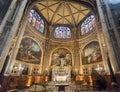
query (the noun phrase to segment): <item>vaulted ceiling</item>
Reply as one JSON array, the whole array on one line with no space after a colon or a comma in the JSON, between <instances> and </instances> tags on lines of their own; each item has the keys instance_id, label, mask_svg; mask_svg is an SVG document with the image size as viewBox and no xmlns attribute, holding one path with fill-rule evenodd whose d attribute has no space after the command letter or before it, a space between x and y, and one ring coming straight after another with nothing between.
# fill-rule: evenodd
<instances>
[{"instance_id":1,"label":"vaulted ceiling","mask_svg":"<svg viewBox=\"0 0 120 92\"><path fill-rule=\"evenodd\" d=\"M91 11L90 8L87 7L87 4L86 6L83 4L81 4L72 0L42 0L40 1L35 5L36 7L44 17L47 21L48 23L53 25L56 24L62 24L75 26L79 24L81 20L87 16ZM88 2L90 0L85 0ZM82 3L86 3L87 2L82 2Z\"/></svg>"}]
</instances>

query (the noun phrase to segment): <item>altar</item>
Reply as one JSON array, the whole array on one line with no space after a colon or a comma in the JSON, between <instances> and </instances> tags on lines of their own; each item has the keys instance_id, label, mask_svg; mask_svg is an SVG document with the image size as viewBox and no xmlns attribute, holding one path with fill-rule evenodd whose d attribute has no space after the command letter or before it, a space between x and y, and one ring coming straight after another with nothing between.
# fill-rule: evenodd
<instances>
[{"instance_id":1,"label":"altar","mask_svg":"<svg viewBox=\"0 0 120 92\"><path fill-rule=\"evenodd\" d=\"M66 66L68 67L63 66L65 67L61 67L57 66L59 67L54 67L52 70L52 81L59 82L67 82L71 81L71 67Z\"/></svg>"},{"instance_id":2,"label":"altar","mask_svg":"<svg viewBox=\"0 0 120 92\"><path fill-rule=\"evenodd\" d=\"M71 54L68 50L64 49L59 49L53 53L52 58L52 62L51 60L52 64L51 62L52 76L52 81L57 82L67 82L71 81L71 73L72 61Z\"/></svg>"}]
</instances>

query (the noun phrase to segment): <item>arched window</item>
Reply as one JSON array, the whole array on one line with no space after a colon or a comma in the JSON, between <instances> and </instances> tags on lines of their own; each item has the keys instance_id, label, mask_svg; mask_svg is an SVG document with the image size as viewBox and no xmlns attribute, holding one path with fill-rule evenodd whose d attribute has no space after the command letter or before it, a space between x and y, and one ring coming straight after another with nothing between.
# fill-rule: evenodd
<instances>
[{"instance_id":1,"label":"arched window","mask_svg":"<svg viewBox=\"0 0 120 92\"><path fill-rule=\"evenodd\" d=\"M31 9L29 15L28 16L28 20L31 25L37 30L42 33L44 32L45 25L43 20L37 12L33 9Z\"/></svg>"},{"instance_id":2,"label":"arched window","mask_svg":"<svg viewBox=\"0 0 120 92\"><path fill-rule=\"evenodd\" d=\"M82 23L80 27L81 31L81 35L84 35L92 30L96 27L96 24L94 15L90 15L92 16L87 17Z\"/></svg>"},{"instance_id":3,"label":"arched window","mask_svg":"<svg viewBox=\"0 0 120 92\"><path fill-rule=\"evenodd\" d=\"M69 27L61 26L57 27L56 26L54 33L54 37L57 38L67 39L71 38L71 31Z\"/></svg>"}]
</instances>

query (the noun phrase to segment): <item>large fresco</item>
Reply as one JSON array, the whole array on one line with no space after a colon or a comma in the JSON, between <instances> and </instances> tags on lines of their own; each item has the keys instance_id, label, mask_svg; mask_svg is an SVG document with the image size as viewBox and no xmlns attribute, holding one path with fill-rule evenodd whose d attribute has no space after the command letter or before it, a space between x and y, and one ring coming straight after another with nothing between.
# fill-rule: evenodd
<instances>
[{"instance_id":1,"label":"large fresco","mask_svg":"<svg viewBox=\"0 0 120 92\"><path fill-rule=\"evenodd\" d=\"M62 48L59 48L57 49L53 52L52 57L51 65L54 66L71 66L72 64L72 56L70 52L66 49Z\"/></svg>"},{"instance_id":2,"label":"large fresco","mask_svg":"<svg viewBox=\"0 0 120 92\"><path fill-rule=\"evenodd\" d=\"M83 50L82 55L82 64L89 64L98 62L102 61L102 57L100 49L99 44L98 42L92 42L86 46Z\"/></svg>"},{"instance_id":3,"label":"large fresco","mask_svg":"<svg viewBox=\"0 0 120 92\"><path fill-rule=\"evenodd\" d=\"M29 38L24 38L21 43L19 49L16 59L27 63L39 64L40 62L41 55L41 51L40 47L33 39Z\"/></svg>"}]
</instances>

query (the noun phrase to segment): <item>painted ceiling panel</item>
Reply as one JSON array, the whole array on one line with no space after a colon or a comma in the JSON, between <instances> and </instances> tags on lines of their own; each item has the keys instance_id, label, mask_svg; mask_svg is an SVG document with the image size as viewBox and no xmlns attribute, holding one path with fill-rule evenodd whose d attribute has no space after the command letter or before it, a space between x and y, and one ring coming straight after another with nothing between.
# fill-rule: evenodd
<instances>
[{"instance_id":1,"label":"painted ceiling panel","mask_svg":"<svg viewBox=\"0 0 120 92\"><path fill-rule=\"evenodd\" d=\"M75 25L79 24L82 19L87 16L90 12L90 10L84 6L78 3L74 2L67 1L57 0L42 0L44 1L40 1L39 4L36 5L36 6L40 12L46 19L48 23L57 24L62 24Z\"/></svg>"},{"instance_id":2,"label":"painted ceiling panel","mask_svg":"<svg viewBox=\"0 0 120 92\"><path fill-rule=\"evenodd\" d=\"M49 10L48 14L49 13L48 17L49 16L48 22L49 21L51 20L53 15L54 15L54 12L53 12Z\"/></svg>"}]
</instances>

